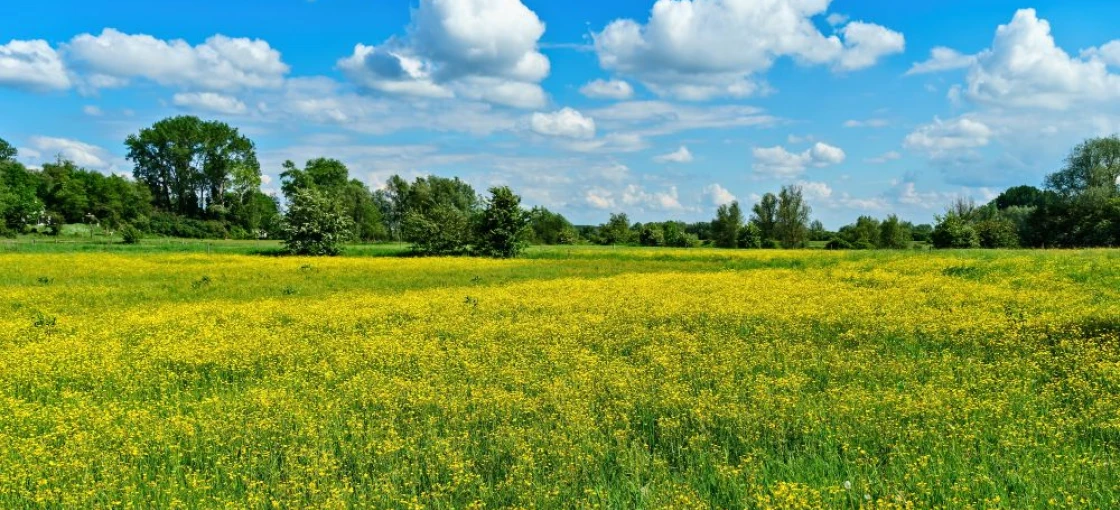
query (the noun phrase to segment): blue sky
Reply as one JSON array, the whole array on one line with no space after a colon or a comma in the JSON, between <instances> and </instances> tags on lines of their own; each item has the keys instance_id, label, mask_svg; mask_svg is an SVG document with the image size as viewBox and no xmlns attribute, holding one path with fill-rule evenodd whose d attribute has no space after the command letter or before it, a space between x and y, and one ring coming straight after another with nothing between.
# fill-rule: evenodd
<instances>
[{"instance_id":1,"label":"blue sky","mask_svg":"<svg viewBox=\"0 0 1120 510\"><path fill-rule=\"evenodd\" d=\"M20 148L23 160L33 166L61 155L102 172L130 173L122 142L127 135L167 115L190 114L227 121L257 141L267 189L276 190L281 162L324 156L346 161L353 175L377 188L390 174L461 176L479 188L508 183L524 196L526 203L561 211L577 223L602 223L610 212L625 211L635 220L708 219L718 204L735 199L749 206L759 195L788 183L802 185L817 217L834 229L864 214L928 221L957 195L987 200L1009 185L1040 183L1078 140L1120 132L1120 1L1038 1L1028 4L1003 1L713 0L569 1L519 0L283 0L244 2L86 2L42 0L0 16L0 136Z\"/></svg>"}]
</instances>

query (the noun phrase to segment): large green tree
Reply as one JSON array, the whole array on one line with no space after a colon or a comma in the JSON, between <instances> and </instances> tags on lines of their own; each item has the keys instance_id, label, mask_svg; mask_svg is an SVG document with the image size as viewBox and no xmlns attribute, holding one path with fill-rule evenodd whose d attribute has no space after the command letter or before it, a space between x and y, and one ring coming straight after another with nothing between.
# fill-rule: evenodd
<instances>
[{"instance_id":1,"label":"large green tree","mask_svg":"<svg viewBox=\"0 0 1120 510\"><path fill-rule=\"evenodd\" d=\"M809 221L811 209L804 200L802 188L798 186L784 186L778 195L778 204L775 228L775 237L781 244L783 248L801 248L807 245L809 237Z\"/></svg>"},{"instance_id":2,"label":"large green tree","mask_svg":"<svg viewBox=\"0 0 1120 510\"><path fill-rule=\"evenodd\" d=\"M38 181L38 175L30 171L15 159L17 152L7 142L0 139L0 234L9 235L19 231L23 226L36 220L36 216L43 211L42 204L37 195Z\"/></svg>"},{"instance_id":3,"label":"large green tree","mask_svg":"<svg viewBox=\"0 0 1120 510\"><path fill-rule=\"evenodd\" d=\"M715 245L722 248L736 248L739 244L739 234L744 222L742 211L737 200L727 204L721 205L717 210L716 218L712 222L712 232Z\"/></svg>"},{"instance_id":4,"label":"large green tree","mask_svg":"<svg viewBox=\"0 0 1120 510\"><path fill-rule=\"evenodd\" d=\"M508 186L491 187L488 200L476 223L476 242L475 251L482 255L498 258L514 258L524 249L526 231L529 224L528 212L521 208L521 198L514 194Z\"/></svg>"},{"instance_id":5,"label":"large green tree","mask_svg":"<svg viewBox=\"0 0 1120 510\"><path fill-rule=\"evenodd\" d=\"M1067 158L1063 169L1047 177L1046 182L1048 188L1064 196L1069 197L1082 194L1093 188L1107 189L1113 193L1117 192L1120 185L1120 137L1114 135L1109 137L1089 139L1075 147Z\"/></svg>"},{"instance_id":6,"label":"large green tree","mask_svg":"<svg viewBox=\"0 0 1120 510\"><path fill-rule=\"evenodd\" d=\"M149 187L156 208L192 218L217 218L225 214L228 208L227 192L242 193L246 190L259 189L261 181L260 169L253 142L231 126L217 121L204 121L194 116L181 116L164 119L128 137L125 143L128 153L127 157L135 164L134 177Z\"/></svg>"},{"instance_id":7,"label":"large green tree","mask_svg":"<svg viewBox=\"0 0 1120 510\"><path fill-rule=\"evenodd\" d=\"M458 178L451 179L435 176L417 178L411 184L399 178L391 178L392 195L383 200L396 210L392 214L401 216L400 231L404 239L412 244L414 251L426 254L451 254L467 252L474 241L472 222L479 209L479 197L471 186Z\"/></svg>"},{"instance_id":8,"label":"large green tree","mask_svg":"<svg viewBox=\"0 0 1120 510\"><path fill-rule=\"evenodd\" d=\"M281 174L281 189L285 196L290 198L300 191L315 190L327 198L337 202L353 224L355 238L364 241L382 240L389 237L383 222L383 214L374 195L365 184L356 179L350 179L349 170L342 161L326 158L318 158L307 161L302 170L291 161L286 161L283 165L284 170Z\"/></svg>"},{"instance_id":9,"label":"large green tree","mask_svg":"<svg viewBox=\"0 0 1120 510\"><path fill-rule=\"evenodd\" d=\"M753 214L750 221L759 227L764 242L776 239L776 229L778 218L778 197L771 193L766 193L757 204L752 207Z\"/></svg>"}]
</instances>

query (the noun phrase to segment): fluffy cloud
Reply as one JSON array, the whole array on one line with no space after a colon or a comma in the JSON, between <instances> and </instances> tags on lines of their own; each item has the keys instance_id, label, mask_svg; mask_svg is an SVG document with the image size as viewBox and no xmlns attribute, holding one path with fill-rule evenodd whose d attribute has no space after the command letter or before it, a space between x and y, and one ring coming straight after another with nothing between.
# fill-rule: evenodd
<instances>
[{"instance_id":1,"label":"fluffy cloud","mask_svg":"<svg viewBox=\"0 0 1120 510\"><path fill-rule=\"evenodd\" d=\"M853 22L840 28L837 35L825 36L811 19L826 12L829 0L657 0L645 25L629 19L616 20L592 37L602 68L637 78L658 94L696 100L720 96L744 97L767 89L754 76L769 69L777 58L790 57L804 64L829 65L838 70L848 71L872 66L883 56L903 51L904 39L901 34L871 23Z\"/></svg>"},{"instance_id":2,"label":"fluffy cloud","mask_svg":"<svg viewBox=\"0 0 1120 510\"><path fill-rule=\"evenodd\" d=\"M992 129L984 123L965 117L961 117L945 122L936 117L933 123L920 126L905 138L904 145L907 149L922 152L934 158L941 158L950 157L962 151L979 148L988 145L993 133Z\"/></svg>"},{"instance_id":3,"label":"fluffy cloud","mask_svg":"<svg viewBox=\"0 0 1120 510\"><path fill-rule=\"evenodd\" d=\"M595 137L596 127L594 119L582 115L579 111L569 108L564 109L551 113L535 113L531 116L530 125L533 132L543 135L579 139L590 139Z\"/></svg>"},{"instance_id":4,"label":"fluffy cloud","mask_svg":"<svg viewBox=\"0 0 1120 510\"><path fill-rule=\"evenodd\" d=\"M239 115L245 113L247 109L246 105L241 101L233 97L211 92L205 92L203 93L179 93L174 95L172 100L173 104L182 108L220 114L235 115Z\"/></svg>"},{"instance_id":5,"label":"fluffy cloud","mask_svg":"<svg viewBox=\"0 0 1120 510\"><path fill-rule=\"evenodd\" d=\"M841 163L846 159L846 153L841 149L818 141L814 146L800 153L793 153L780 146L753 149L754 162L753 167L757 174L779 178L794 177L802 174L809 167L824 167Z\"/></svg>"},{"instance_id":6,"label":"fluffy cloud","mask_svg":"<svg viewBox=\"0 0 1120 510\"><path fill-rule=\"evenodd\" d=\"M693 161L693 156L689 149L685 146L681 146L678 150L670 153L657 156L654 159L655 162L664 163L688 163Z\"/></svg>"},{"instance_id":7,"label":"fluffy cloud","mask_svg":"<svg viewBox=\"0 0 1120 510\"><path fill-rule=\"evenodd\" d=\"M1109 71L1109 65L1120 63L1120 40L1084 50L1078 58L1072 57L1055 43L1049 22L1038 18L1035 9L1023 9L1016 12L1010 23L998 27L991 47L975 55L964 55L947 48L935 48L930 60L915 65L907 74L915 74L965 67L969 69L964 87L954 89L954 94L961 94L977 103L1007 108L1040 108L1054 110L1066 110L1074 106L1110 103L1120 99L1120 75Z\"/></svg>"},{"instance_id":8,"label":"fluffy cloud","mask_svg":"<svg viewBox=\"0 0 1120 510\"><path fill-rule=\"evenodd\" d=\"M535 13L518 0L422 0L414 12L407 38L393 38L378 46L357 45L352 55L339 61L338 67L357 85L383 92L430 97L448 97L452 95L523 108L539 107L547 103L547 97L539 84L550 72L550 62L539 50L539 40L546 28Z\"/></svg>"},{"instance_id":9,"label":"fluffy cloud","mask_svg":"<svg viewBox=\"0 0 1120 510\"><path fill-rule=\"evenodd\" d=\"M290 67L282 61L280 53L262 39L232 38L221 35L212 36L199 46L193 46L182 40L166 41L142 34L129 35L107 27L100 35L83 34L75 37L61 49L66 60L84 75L87 86L97 88L122 86L136 78L146 78L162 85L209 90L233 90L245 88L264 88L281 86Z\"/></svg>"},{"instance_id":10,"label":"fluffy cloud","mask_svg":"<svg viewBox=\"0 0 1120 510\"><path fill-rule=\"evenodd\" d=\"M598 79L588 83L580 88L580 92L587 97L595 99L604 99L625 100L631 98L634 93L633 87L628 82L621 80L606 80Z\"/></svg>"},{"instance_id":11,"label":"fluffy cloud","mask_svg":"<svg viewBox=\"0 0 1120 510\"><path fill-rule=\"evenodd\" d=\"M736 197L728 190L717 183L715 183L704 187L704 193L714 206L718 206L728 204L736 200Z\"/></svg>"},{"instance_id":12,"label":"fluffy cloud","mask_svg":"<svg viewBox=\"0 0 1120 510\"><path fill-rule=\"evenodd\" d=\"M1099 47L1087 49L1082 52L1082 57L1088 59L1097 59L1110 66L1120 67L1120 38L1105 44Z\"/></svg>"},{"instance_id":13,"label":"fluffy cloud","mask_svg":"<svg viewBox=\"0 0 1120 510\"><path fill-rule=\"evenodd\" d=\"M797 185L801 187L805 198L810 201L817 200L826 200L832 197L833 193L833 189L828 184L823 182L803 181L798 181Z\"/></svg>"},{"instance_id":14,"label":"fluffy cloud","mask_svg":"<svg viewBox=\"0 0 1120 510\"><path fill-rule=\"evenodd\" d=\"M87 105L83 107L83 113L89 116L94 117L99 117L103 115L101 108L95 105Z\"/></svg>"},{"instance_id":15,"label":"fluffy cloud","mask_svg":"<svg viewBox=\"0 0 1120 510\"><path fill-rule=\"evenodd\" d=\"M595 209L604 210L609 210L618 208L625 209L629 212L677 212L694 210L683 205L680 201L679 193L676 186L671 186L663 191L648 191L643 186L636 184L629 184L617 192L598 185L584 190L583 197L585 204Z\"/></svg>"},{"instance_id":16,"label":"fluffy cloud","mask_svg":"<svg viewBox=\"0 0 1120 510\"><path fill-rule=\"evenodd\" d=\"M875 24L860 22L852 22L843 27L840 32L843 36L845 49L840 55L835 65L836 69L846 71L860 70L875 65L879 59L887 55L902 53L905 49L905 40L902 34Z\"/></svg>"},{"instance_id":17,"label":"fluffy cloud","mask_svg":"<svg viewBox=\"0 0 1120 510\"><path fill-rule=\"evenodd\" d=\"M970 67L977 61L975 55L965 55L953 49L945 47L936 47L931 50L931 55L929 59L922 62L916 63L907 71L906 75L914 75L939 72Z\"/></svg>"},{"instance_id":18,"label":"fluffy cloud","mask_svg":"<svg viewBox=\"0 0 1120 510\"><path fill-rule=\"evenodd\" d=\"M46 41L40 40L23 41L19 40L12 40L8 44L0 45L0 86L10 86L35 90L68 89L71 83L64 64L58 54Z\"/></svg>"},{"instance_id":19,"label":"fluffy cloud","mask_svg":"<svg viewBox=\"0 0 1120 510\"><path fill-rule=\"evenodd\" d=\"M68 160L72 161L79 166L94 169L106 169L110 166L108 152L102 148L75 140L63 138L36 136L29 140L36 153L50 156L59 155Z\"/></svg>"}]
</instances>

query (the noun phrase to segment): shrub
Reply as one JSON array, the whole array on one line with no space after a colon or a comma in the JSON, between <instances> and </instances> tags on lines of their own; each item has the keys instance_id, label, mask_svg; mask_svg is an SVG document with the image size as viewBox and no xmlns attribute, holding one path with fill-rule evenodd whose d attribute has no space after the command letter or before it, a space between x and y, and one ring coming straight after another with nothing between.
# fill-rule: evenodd
<instances>
[{"instance_id":1,"label":"shrub","mask_svg":"<svg viewBox=\"0 0 1120 510\"><path fill-rule=\"evenodd\" d=\"M980 238L973 226L964 221L961 216L954 214L949 214L945 217L940 219L931 236L931 240L936 248L945 249L976 248L980 246Z\"/></svg>"},{"instance_id":2,"label":"shrub","mask_svg":"<svg viewBox=\"0 0 1120 510\"><path fill-rule=\"evenodd\" d=\"M843 239L837 238L832 238L825 246L825 250L848 250L852 248L852 245Z\"/></svg>"},{"instance_id":3,"label":"shrub","mask_svg":"<svg viewBox=\"0 0 1120 510\"><path fill-rule=\"evenodd\" d=\"M293 194L287 211L284 216L284 231L286 246L289 252L298 255L333 256L341 253L343 243L349 239L353 231L353 221L346 216L338 203L327 198L315 190L305 189Z\"/></svg>"},{"instance_id":4,"label":"shrub","mask_svg":"<svg viewBox=\"0 0 1120 510\"><path fill-rule=\"evenodd\" d=\"M438 204L425 213L410 212L405 215L402 227L407 238L412 244L412 251L425 255L453 255L466 253L473 241L470 214L449 204Z\"/></svg>"},{"instance_id":5,"label":"shrub","mask_svg":"<svg viewBox=\"0 0 1120 510\"><path fill-rule=\"evenodd\" d=\"M142 235L139 229L132 225L128 224L123 226L120 230L123 243L131 245L139 244L141 240Z\"/></svg>"},{"instance_id":6,"label":"shrub","mask_svg":"<svg viewBox=\"0 0 1120 510\"><path fill-rule=\"evenodd\" d=\"M979 237L981 247L986 248L1015 248L1019 246L1020 242L1016 225L1011 221L1004 219L996 219L978 222L975 228Z\"/></svg>"}]
</instances>

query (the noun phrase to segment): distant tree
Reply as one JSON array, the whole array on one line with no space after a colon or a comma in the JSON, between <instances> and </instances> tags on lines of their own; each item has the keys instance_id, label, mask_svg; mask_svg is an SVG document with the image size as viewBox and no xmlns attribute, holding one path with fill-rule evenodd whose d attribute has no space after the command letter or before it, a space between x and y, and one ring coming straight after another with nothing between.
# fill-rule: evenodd
<instances>
[{"instance_id":1,"label":"distant tree","mask_svg":"<svg viewBox=\"0 0 1120 510\"><path fill-rule=\"evenodd\" d=\"M152 212L150 191L144 184L115 175L106 175L96 171L86 170L67 160L62 159L52 163L45 163L39 173L38 194L47 213L66 223L82 223L86 221L86 215L90 213L109 226L114 227L126 224L134 226L145 226Z\"/></svg>"},{"instance_id":2,"label":"distant tree","mask_svg":"<svg viewBox=\"0 0 1120 510\"><path fill-rule=\"evenodd\" d=\"M472 229L470 212L461 210L448 203L439 203L422 211L410 211L405 215L402 227L406 239L410 241L414 252L427 255L452 255L468 253L473 240L474 230Z\"/></svg>"},{"instance_id":3,"label":"distant tree","mask_svg":"<svg viewBox=\"0 0 1120 510\"><path fill-rule=\"evenodd\" d=\"M329 199L317 190L309 188L293 192L289 200L288 208L284 216L283 227L286 246L290 253L299 255L326 256L333 256L341 253L345 242L351 238L354 228L351 220L342 209L337 201Z\"/></svg>"},{"instance_id":4,"label":"distant tree","mask_svg":"<svg viewBox=\"0 0 1120 510\"><path fill-rule=\"evenodd\" d=\"M687 226L683 222L675 221L668 221L661 225L665 246L684 248L696 247L701 243L696 235L687 232Z\"/></svg>"},{"instance_id":5,"label":"distant tree","mask_svg":"<svg viewBox=\"0 0 1120 510\"><path fill-rule=\"evenodd\" d=\"M388 188L392 190L386 200L392 207L391 215L401 214L400 236L412 244L413 251L423 254L434 255L467 253L474 242L475 231L471 224L479 209L479 197L471 186L458 178L451 179L435 176L417 178L411 184L395 176L389 180Z\"/></svg>"},{"instance_id":6,"label":"distant tree","mask_svg":"<svg viewBox=\"0 0 1120 510\"><path fill-rule=\"evenodd\" d=\"M777 221L775 225L775 236L783 248L798 248L807 246L809 238L809 220L811 209L804 200L801 186L784 186L779 194Z\"/></svg>"},{"instance_id":7,"label":"distant tree","mask_svg":"<svg viewBox=\"0 0 1120 510\"><path fill-rule=\"evenodd\" d=\"M931 235L934 247L942 249L963 248L980 248L980 238L974 227L957 213L959 209L951 208L949 212L943 216L938 218L938 222Z\"/></svg>"},{"instance_id":8,"label":"distant tree","mask_svg":"<svg viewBox=\"0 0 1120 510\"><path fill-rule=\"evenodd\" d=\"M980 213L980 208L971 197L959 197L951 204L948 212L967 224L978 219L977 217Z\"/></svg>"},{"instance_id":9,"label":"distant tree","mask_svg":"<svg viewBox=\"0 0 1120 510\"><path fill-rule=\"evenodd\" d=\"M912 234L913 240L917 242L929 243L934 229L933 225L927 224L921 224L914 226L910 229Z\"/></svg>"},{"instance_id":10,"label":"distant tree","mask_svg":"<svg viewBox=\"0 0 1120 510\"><path fill-rule=\"evenodd\" d=\"M530 237L533 243L548 245L572 244L578 236L573 226L563 215L550 211L543 207L535 207L529 212L530 224Z\"/></svg>"},{"instance_id":11,"label":"distant tree","mask_svg":"<svg viewBox=\"0 0 1120 510\"><path fill-rule=\"evenodd\" d=\"M976 223L974 227L978 236L981 248L1015 248L1019 246L1020 242L1016 226L1013 222L1004 218L985 220Z\"/></svg>"},{"instance_id":12,"label":"distant tree","mask_svg":"<svg viewBox=\"0 0 1120 510\"><path fill-rule=\"evenodd\" d=\"M350 179L348 167L339 160L325 158L317 158L307 161L303 170L290 161L286 161L283 165L284 170L281 174L281 189L285 196L289 197L301 190L313 189L318 191L327 198L338 202L345 213L352 221L354 226L354 238L363 241L383 240L389 237L383 218L383 212L374 196L365 184L355 179Z\"/></svg>"},{"instance_id":13,"label":"distant tree","mask_svg":"<svg viewBox=\"0 0 1120 510\"><path fill-rule=\"evenodd\" d=\"M191 115L163 119L127 138L125 144L128 150L127 158L135 164L134 177L149 187L155 206L159 209L194 218L220 215L226 211L227 192L239 188L259 189L261 178L254 143L230 125L216 121L204 121Z\"/></svg>"},{"instance_id":14,"label":"distant tree","mask_svg":"<svg viewBox=\"0 0 1120 510\"><path fill-rule=\"evenodd\" d=\"M717 247L726 248L738 248L739 233L743 226L743 215L737 200L733 202L719 206L716 217L711 223L713 239Z\"/></svg>"},{"instance_id":15,"label":"distant tree","mask_svg":"<svg viewBox=\"0 0 1120 510\"><path fill-rule=\"evenodd\" d=\"M845 241L850 248L861 249L873 249L879 247L881 242L882 228L880 222L873 217L865 215L858 217L856 223L840 228L839 237Z\"/></svg>"},{"instance_id":16,"label":"distant tree","mask_svg":"<svg viewBox=\"0 0 1120 510\"><path fill-rule=\"evenodd\" d=\"M524 249L527 229L529 225L529 214L520 207L521 198L513 193L507 185L490 188L490 196L476 224L476 252L482 255L498 258L514 258Z\"/></svg>"},{"instance_id":17,"label":"distant tree","mask_svg":"<svg viewBox=\"0 0 1120 510\"><path fill-rule=\"evenodd\" d=\"M0 137L0 161L10 161L15 159L18 153L15 147L14 147L5 140Z\"/></svg>"},{"instance_id":18,"label":"distant tree","mask_svg":"<svg viewBox=\"0 0 1120 510\"><path fill-rule=\"evenodd\" d=\"M753 213L750 221L756 224L762 232L763 239L766 241L775 239L778 220L778 197L771 193L767 193L761 199L752 209Z\"/></svg>"},{"instance_id":19,"label":"distant tree","mask_svg":"<svg viewBox=\"0 0 1120 510\"><path fill-rule=\"evenodd\" d=\"M762 231L754 221L748 223L740 230L737 244L739 248L748 249L759 249L763 247L763 238Z\"/></svg>"},{"instance_id":20,"label":"distant tree","mask_svg":"<svg viewBox=\"0 0 1120 510\"><path fill-rule=\"evenodd\" d=\"M612 245L619 244L626 244L631 242L631 226L628 217L625 213L612 214L607 223L600 226L598 230L598 240L600 244Z\"/></svg>"},{"instance_id":21,"label":"distant tree","mask_svg":"<svg viewBox=\"0 0 1120 510\"><path fill-rule=\"evenodd\" d=\"M1120 137L1115 136L1089 139L1075 147L1067 158L1065 168L1045 178L1047 187L1065 197L1069 197L1081 194L1092 188L1106 188L1115 193L1120 185Z\"/></svg>"},{"instance_id":22,"label":"distant tree","mask_svg":"<svg viewBox=\"0 0 1120 510\"><path fill-rule=\"evenodd\" d=\"M664 230L661 225L656 223L650 223L643 226L639 233L639 244L643 246L651 246L651 247L666 246Z\"/></svg>"},{"instance_id":23,"label":"distant tree","mask_svg":"<svg viewBox=\"0 0 1120 510\"><path fill-rule=\"evenodd\" d=\"M11 235L20 231L26 224L34 222L43 211L43 205L37 195L38 183L39 179L37 174L26 169L23 165L11 158L0 159L0 235Z\"/></svg>"},{"instance_id":24,"label":"distant tree","mask_svg":"<svg viewBox=\"0 0 1120 510\"><path fill-rule=\"evenodd\" d=\"M912 241L912 237L908 228L900 221L896 215L891 215L880 224L880 230L877 247L885 249L908 249Z\"/></svg>"},{"instance_id":25,"label":"distant tree","mask_svg":"<svg viewBox=\"0 0 1120 510\"><path fill-rule=\"evenodd\" d=\"M809 226L809 237L811 241L829 241L832 237L832 233L828 231L820 220L813 220Z\"/></svg>"},{"instance_id":26,"label":"distant tree","mask_svg":"<svg viewBox=\"0 0 1120 510\"><path fill-rule=\"evenodd\" d=\"M1001 193L992 203L1000 211L1013 207L1036 207L1042 203L1045 197L1043 191L1035 187L1024 185L1010 188Z\"/></svg>"}]
</instances>

